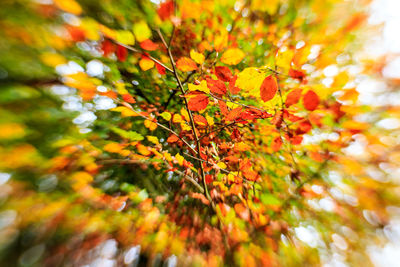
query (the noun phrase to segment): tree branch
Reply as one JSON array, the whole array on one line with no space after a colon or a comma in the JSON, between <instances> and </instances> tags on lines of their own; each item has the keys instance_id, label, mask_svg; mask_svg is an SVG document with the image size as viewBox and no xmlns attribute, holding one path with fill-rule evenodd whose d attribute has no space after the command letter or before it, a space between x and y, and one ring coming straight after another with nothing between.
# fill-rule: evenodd
<instances>
[{"instance_id":1,"label":"tree branch","mask_svg":"<svg viewBox=\"0 0 400 267\"><path fill-rule=\"evenodd\" d=\"M186 94L182 84L176 69L175 62L172 55L170 47L169 47L164 38L160 30L158 28L157 31L163 43L167 50L173 70L173 73L178 83L179 87L180 90L182 94ZM192 113L190 109L188 107L188 102L186 98L184 98L184 102L187 113L188 111L191 126L192 130L194 136L198 154L200 155L201 153L201 147L199 138L197 134L195 125ZM205 174L202 162L200 161L199 161L201 176L204 191L205 197L209 200L213 207L213 209L215 209L215 205L208 191L207 185L206 183Z\"/></svg>"}]
</instances>

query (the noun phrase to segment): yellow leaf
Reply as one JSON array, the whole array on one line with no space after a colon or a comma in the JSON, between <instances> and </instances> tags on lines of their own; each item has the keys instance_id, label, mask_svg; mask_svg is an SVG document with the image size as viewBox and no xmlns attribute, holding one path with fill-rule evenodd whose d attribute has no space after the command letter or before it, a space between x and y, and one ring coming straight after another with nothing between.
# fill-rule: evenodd
<instances>
[{"instance_id":1,"label":"yellow leaf","mask_svg":"<svg viewBox=\"0 0 400 267\"><path fill-rule=\"evenodd\" d=\"M109 143L105 145L103 149L108 152L113 153L118 153L122 151L124 149L125 145L114 142L110 143Z\"/></svg>"},{"instance_id":2,"label":"yellow leaf","mask_svg":"<svg viewBox=\"0 0 400 267\"><path fill-rule=\"evenodd\" d=\"M145 21L141 21L133 25L133 32L138 42L141 42L150 38L151 36L151 31Z\"/></svg>"},{"instance_id":3,"label":"yellow leaf","mask_svg":"<svg viewBox=\"0 0 400 267\"><path fill-rule=\"evenodd\" d=\"M178 162L178 164L182 166L183 165L184 157L179 154L178 152L175 156L175 158Z\"/></svg>"},{"instance_id":4,"label":"yellow leaf","mask_svg":"<svg viewBox=\"0 0 400 267\"><path fill-rule=\"evenodd\" d=\"M124 117L131 117L138 116L138 113L137 112L130 109L124 106L120 106L115 108L109 109L112 111L121 112L121 116Z\"/></svg>"},{"instance_id":5,"label":"yellow leaf","mask_svg":"<svg viewBox=\"0 0 400 267\"><path fill-rule=\"evenodd\" d=\"M160 144L159 143L158 138L155 136L147 136L147 138L148 140L156 145Z\"/></svg>"},{"instance_id":6,"label":"yellow leaf","mask_svg":"<svg viewBox=\"0 0 400 267\"><path fill-rule=\"evenodd\" d=\"M196 91L196 90L204 92L208 94L210 91L208 87L207 86L207 82L204 80L202 80L199 85L194 85L196 84L189 83L188 86L189 91Z\"/></svg>"},{"instance_id":7,"label":"yellow leaf","mask_svg":"<svg viewBox=\"0 0 400 267\"><path fill-rule=\"evenodd\" d=\"M222 56L221 59L222 62L229 65L235 65L241 62L243 59L245 55L243 51L237 48L231 48L227 50L226 50Z\"/></svg>"},{"instance_id":8,"label":"yellow leaf","mask_svg":"<svg viewBox=\"0 0 400 267\"><path fill-rule=\"evenodd\" d=\"M82 13L82 9L80 5L75 1L73 0L54 0L55 5L59 8L64 11L75 15L79 15Z\"/></svg>"},{"instance_id":9,"label":"yellow leaf","mask_svg":"<svg viewBox=\"0 0 400 267\"><path fill-rule=\"evenodd\" d=\"M116 82L115 84L117 91L120 95L126 94L130 93L125 89L125 84L122 82Z\"/></svg>"},{"instance_id":10,"label":"yellow leaf","mask_svg":"<svg viewBox=\"0 0 400 267\"><path fill-rule=\"evenodd\" d=\"M222 32L218 35L215 37L214 42L214 49L218 52L222 50L227 47L228 41L228 34L226 30L224 29L222 29Z\"/></svg>"},{"instance_id":11,"label":"yellow leaf","mask_svg":"<svg viewBox=\"0 0 400 267\"><path fill-rule=\"evenodd\" d=\"M285 47L282 49L280 49L276 58L276 65L280 67L285 69L289 69L291 67L291 63L293 59L294 55L294 51L291 49Z\"/></svg>"},{"instance_id":12,"label":"yellow leaf","mask_svg":"<svg viewBox=\"0 0 400 267\"><path fill-rule=\"evenodd\" d=\"M136 148L138 152L139 153L145 156L147 156L151 154L151 153L147 147L141 144L138 144L136 147Z\"/></svg>"},{"instance_id":13,"label":"yellow leaf","mask_svg":"<svg viewBox=\"0 0 400 267\"><path fill-rule=\"evenodd\" d=\"M191 127L187 124L184 122L182 122L181 125L182 130L185 131L191 131Z\"/></svg>"},{"instance_id":14,"label":"yellow leaf","mask_svg":"<svg viewBox=\"0 0 400 267\"><path fill-rule=\"evenodd\" d=\"M239 176L238 175L238 172L232 172L228 174L228 181L233 182L235 181L235 177Z\"/></svg>"},{"instance_id":15,"label":"yellow leaf","mask_svg":"<svg viewBox=\"0 0 400 267\"><path fill-rule=\"evenodd\" d=\"M150 120L145 120L144 123L145 127L151 130L152 131L156 129L157 128L157 124L154 122Z\"/></svg>"},{"instance_id":16,"label":"yellow leaf","mask_svg":"<svg viewBox=\"0 0 400 267\"><path fill-rule=\"evenodd\" d=\"M183 121L182 116L178 114L174 114L173 119L173 123L179 123Z\"/></svg>"},{"instance_id":17,"label":"yellow leaf","mask_svg":"<svg viewBox=\"0 0 400 267\"><path fill-rule=\"evenodd\" d=\"M273 14L275 14L278 10L278 8L280 4L280 0L269 0L267 5L265 2L265 0L254 0L252 1L251 2L251 8L255 10L265 11L272 15Z\"/></svg>"},{"instance_id":18,"label":"yellow leaf","mask_svg":"<svg viewBox=\"0 0 400 267\"><path fill-rule=\"evenodd\" d=\"M251 94L255 94L259 96L260 94L259 90L262 83L265 78L265 74L257 69L258 68L247 68L238 74L238 77L235 84L235 85L251 95Z\"/></svg>"},{"instance_id":19,"label":"yellow leaf","mask_svg":"<svg viewBox=\"0 0 400 267\"><path fill-rule=\"evenodd\" d=\"M84 29L86 38L90 40L98 41L100 39L99 28L99 24L96 20L89 18L83 18L82 21L81 27Z\"/></svg>"},{"instance_id":20,"label":"yellow leaf","mask_svg":"<svg viewBox=\"0 0 400 267\"><path fill-rule=\"evenodd\" d=\"M116 40L121 43L128 45L134 45L135 41L133 34L129 31L125 30L120 30L116 32Z\"/></svg>"},{"instance_id":21,"label":"yellow leaf","mask_svg":"<svg viewBox=\"0 0 400 267\"><path fill-rule=\"evenodd\" d=\"M116 35L117 35L115 31L103 25L99 25L99 28L102 33L107 37L111 39L116 39Z\"/></svg>"},{"instance_id":22,"label":"yellow leaf","mask_svg":"<svg viewBox=\"0 0 400 267\"><path fill-rule=\"evenodd\" d=\"M201 65L204 61L205 59L204 55L193 50L190 51L190 56L196 63Z\"/></svg>"},{"instance_id":23,"label":"yellow leaf","mask_svg":"<svg viewBox=\"0 0 400 267\"><path fill-rule=\"evenodd\" d=\"M227 165L223 162L219 162L218 164L217 162L217 166L222 169L226 169Z\"/></svg>"},{"instance_id":24,"label":"yellow leaf","mask_svg":"<svg viewBox=\"0 0 400 267\"><path fill-rule=\"evenodd\" d=\"M18 139L24 136L25 136L26 133L25 126L17 123L6 123L0 125L0 140L7 140Z\"/></svg>"},{"instance_id":25,"label":"yellow leaf","mask_svg":"<svg viewBox=\"0 0 400 267\"><path fill-rule=\"evenodd\" d=\"M165 160L170 161L168 162L172 161L172 155L169 153L165 151L164 153L163 151L163 155L165 159Z\"/></svg>"},{"instance_id":26,"label":"yellow leaf","mask_svg":"<svg viewBox=\"0 0 400 267\"><path fill-rule=\"evenodd\" d=\"M142 58L139 62L139 64L140 68L144 71L146 71L153 68L155 65L155 63L151 60L147 58Z\"/></svg>"},{"instance_id":27,"label":"yellow leaf","mask_svg":"<svg viewBox=\"0 0 400 267\"><path fill-rule=\"evenodd\" d=\"M194 19L198 19L200 16L202 12L199 12L201 9L200 3L191 2L190 0L184 0L180 6L180 10L183 19L193 18Z\"/></svg>"},{"instance_id":28,"label":"yellow leaf","mask_svg":"<svg viewBox=\"0 0 400 267\"><path fill-rule=\"evenodd\" d=\"M240 105L230 101L227 101L226 104L230 109L234 109L238 107L240 107Z\"/></svg>"},{"instance_id":29,"label":"yellow leaf","mask_svg":"<svg viewBox=\"0 0 400 267\"><path fill-rule=\"evenodd\" d=\"M190 120L189 115L186 109L182 108L181 111L181 115L186 119L184 120L189 121Z\"/></svg>"},{"instance_id":30,"label":"yellow leaf","mask_svg":"<svg viewBox=\"0 0 400 267\"><path fill-rule=\"evenodd\" d=\"M165 119L165 120L170 121L172 116L171 113L164 111L166 112L161 113L160 116Z\"/></svg>"},{"instance_id":31,"label":"yellow leaf","mask_svg":"<svg viewBox=\"0 0 400 267\"><path fill-rule=\"evenodd\" d=\"M86 183L92 182L93 181L93 177L88 173L83 171L78 171L80 172L76 172L72 175L71 179L74 181Z\"/></svg>"},{"instance_id":32,"label":"yellow leaf","mask_svg":"<svg viewBox=\"0 0 400 267\"><path fill-rule=\"evenodd\" d=\"M209 116L207 113L205 117L209 126L213 126L214 125L214 121L213 117Z\"/></svg>"},{"instance_id":33,"label":"yellow leaf","mask_svg":"<svg viewBox=\"0 0 400 267\"><path fill-rule=\"evenodd\" d=\"M56 53L43 53L40 57L43 63L44 63L49 66L54 67L55 67L58 65L59 65L63 64L67 62L65 58L61 55Z\"/></svg>"}]
</instances>

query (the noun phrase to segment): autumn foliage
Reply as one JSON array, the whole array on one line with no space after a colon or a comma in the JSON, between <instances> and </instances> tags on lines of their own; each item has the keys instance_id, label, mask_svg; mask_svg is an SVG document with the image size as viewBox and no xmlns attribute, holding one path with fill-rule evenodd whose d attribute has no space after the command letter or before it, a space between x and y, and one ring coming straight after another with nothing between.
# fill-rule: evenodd
<instances>
[{"instance_id":1,"label":"autumn foliage","mask_svg":"<svg viewBox=\"0 0 400 267\"><path fill-rule=\"evenodd\" d=\"M367 247L379 239L375 231L389 223L390 215L386 207L398 205L398 189L395 184L374 178L382 166L394 166L399 155L388 140L391 133L379 130L367 116L386 116L359 102L356 88L357 74L381 77L378 70L354 59L360 45L358 33L365 28L367 1L318 0L228 1L164 1L158 4L148 1L107 1L71 0L33 1L14 0L1 3L0 40L1 117L0 122L1 260L7 266L80 266L108 262L106 266L160 266L164 264L183 266L319 266L330 261L335 253L352 266L368 265ZM348 153L356 142L364 144L363 157L355 157ZM349 71L356 64L360 72ZM398 107L393 107L391 112L398 115Z\"/></svg>"}]
</instances>

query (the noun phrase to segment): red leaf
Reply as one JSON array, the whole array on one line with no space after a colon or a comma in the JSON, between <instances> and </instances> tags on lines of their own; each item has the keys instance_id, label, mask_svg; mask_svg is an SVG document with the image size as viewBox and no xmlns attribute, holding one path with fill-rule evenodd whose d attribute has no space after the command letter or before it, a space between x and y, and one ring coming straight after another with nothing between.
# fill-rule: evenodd
<instances>
[{"instance_id":1,"label":"red leaf","mask_svg":"<svg viewBox=\"0 0 400 267\"><path fill-rule=\"evenodd\" d=\"M275 152L279 151L283 143L281 137L276 137L272 142L271 147L272 145L272 150Z\"/></svg>"},{"instance_id":2,"label":"red leaf","mask_svg":"<svg viewBox=\"0 0 400 267\"><path fill-rule=\"evenodd\" d=\"M211 183L213 180L213 179L212 175L207 174L205 177L205 180L207 184Z\"/></svg>"},{"instance_id":3,"label":"red leaf","mask_svg":"<svg viewBox=\"0 0 400 267\"><path fill-rule=\"evenodd\" d=\"M312 128L312 126L310 122L308 121L304 121L300 123L299 126L298 132L302 134L309 132Z\"/></svg>"},{"instance_id":4,"label":"red leaf","mask_svg":"<svg viewBox=\"0 0 400 267\"><path fill-rule=\"evenodd\" d=\"M215 67L215 74L219 80L223 81L224 82L229 82L233 79L233 75L231 71L228 67L222 66L219 66Z\"/></svg>"},{"instance_id":5,"label":"red leaf","mask_svg":"<svg viewBox=\"0 0 400 267\"><path fill-rule=\"evenodd\" d=\"M74 42L80 42L85 40L86 38L84 30L78 27L72 26L66 26L68 32L71 38Z\"/></svg>"},{"instance_id":6,"label":"red leaf","mask_svg":"<svg viewBox=\"0 0 400 267\"><path fill-rule=\"evenodd\" d=\"M290 74L288 75L294 79L297 79L301 81L304 79L305 75L305 73L301 71L292 69L290 69L288 74Z\"/></svg>"},{"instance_id":7,"label":"red leaf","mask_svg":"<svg viewBox=\"0 0 400 267\"><path fill-rule=\"evenodd\" d=\"M266 77L263 82L260 89L260 93L261 99L265 102L266 102L272 99L275 95L277 91L278 87L278 85L276 79L271 75L267 77Z\"/></svg>"},{"instance_id":8,"label":"red leaf","mask_svg":"<svg viewBox=\"0 0 400 267\"><path fill-rule=\"evenodd\" d=\"M231 80L229 83L229 90L231 94L236 94L241 90L240 88L235 86L235 83L237 79L237 78L236 74Z\"/></svg>"},{"instance_id":9,"label":"red leaf","mask_svg":"<svg viewBox=\"0 0 400 267\"><path fill-rule=\"evenodd\" d=\"M291 144L296 145L302 144L301 143L303 139L303 137L299 135L297 135L290 138L290 140Z\"/></svg>"},{"instance_id":10,"label":"red leaf","mask_svg":"<svg viewBox=\"0 0 400 267\"><path fill-rule=\"evenodd\" d=\"M286 107L288 107L297 103L298 103L299 100L301 96L302 90L303 89L294 89L296 90L292 90L287 96L285 103Z\"/></svg>"},{"instance_id":11,"label":"red leaf","mask_svg":"<svg viewBox=\"0 0 400 267\"><path fill-rule=\"evenodd\" d=\"M126 60L128 53L127 49L125 47L118 45L117 48L116 54L119 61L124 62Z\"/></svg>"},{"instance_id":12,"label":"red leaf","mask_svg":"<svg viewBox=\"0 0 400 267\"><path fill-rule=\"evenodd\" d=\"M206 108L209 102L209 99L207 95L203 94L200 94L196 96L190 98L188 102L188 108L192 111L198 111L202 110Z\"/></svg>"},{"instance_id":13,"label":"red leaf","mask_svg":"<svg viewBox=\"0 0 400 267\"><path fill-rule=\"evenodd\" d=\"M172 16L174 12L174 5L173 1L168 1L161 3L160 6L157 11L158 14L161 19L161 20L165 20L170 18L171 14Z\"/></svg>"},{"instance_id":14,"label":"red leaf","mask_svg":"<svg viewBox=\"0 0 400 267\"><path fill-rule=\"evenodd\" d=\"M103 41L101 45L101 49L103 53L104 56L107 56L113 52L114 52L115 49L114 44L110 41L106 39L106 40Z\"/></svg>"},{"instance_id":15,"label":"red leaf","mask_svg":"<svg viewBox=\"0 0 400 267\"><path fill-rule=\"evenodd\" d=\"M227 91L225 83L219 80L207 79L206 78L207 83L207 87L209 88L212 93L219 95L225 95Z\"/></svg>"},{"instance_id":16,"label":"red leaf","mask_svg":"<svg viewBox=\"0 0 400 267\"><path fill-rule=\"evenodd\" d=\"M145 50L152 51L154 51L158 49L158 44L155 43L148 39L140 43L140 47Z\"/></svg>"},{"instance_id":17,"label":"red leaf","mask_svg":"<svg viewBox=\"0 0 400 267\"><path fill-rule=\"evenodd\" d=\"M137 102L135 100L130 94L123 94L122 97L125 102L132 103L132 104Z\"/></svg>"},{"instance_id":18,"label":"red leaf","mask_svg":"<svg viewBox=\"0 0 400 267\"><path fill-rule=\"evenodd\" d=\"M236 128L234 128L230 136L233 140L238 139L242 136L241 135L240 131Z\"/></svg>"},{"instance_id":19,"label":"red leaf","mask_svg":"<svg viewBox=\"0 0 400 267\"><path fill-rule=\"evenodd\" d=\"M242 107L238 107L234 109L229 112L226 118L227 121L233 121L240 116L240 115L242 111Z\"/></svg>"},{"instance_id":20,"label":"red leaf","mask_svg":"<svg viewBox=\"0 0 400 267\"><path fill-rule=\"evenodd\" d=\"M319 104L320 101L318 96L314 91L310 90L303 96L303 104L304 106L307 110L312 111L316 109Z\"/></svg>"},{"instance_id":21,"label":"red leaf","mask_svg":"<svg viewBox=\"0 0 400 267\"><path fill-rule=\"evenodd\" d=\"M164 67L157 63L155 63L156 67L157 70L160 75L165 75L166 73L166 69Z\"/></svg>"}]
</instances>

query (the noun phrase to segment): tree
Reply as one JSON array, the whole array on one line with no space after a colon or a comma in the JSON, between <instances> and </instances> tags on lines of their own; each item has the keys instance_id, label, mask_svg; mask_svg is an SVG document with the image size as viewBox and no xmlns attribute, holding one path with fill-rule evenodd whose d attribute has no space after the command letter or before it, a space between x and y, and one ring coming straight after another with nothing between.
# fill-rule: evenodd
<instances>
[{"instance_id":1,"label":"tree","mask_svg":"<svg viewBox=\"0 0 400 267\"><path fill-rule=\"evenodd\" d=\"M316 266L331 261L334 253L351 265L371 265L366 248L385 240L377 231L389 223L391 215L387 207L399 205L398 188L389 171L396 167L396 133L374 126L374 122L386 117L396 116L396 106L378 110L359 101L355 85L361 74L352 71L352 65L362 69L364 74L381 78L382 61L379 68L368 62L360 63L355 56L362 46L362 33L368 1L316 0L228 1L167 1L156 4L149 1L80 1L70 0L38 1L12 0L1 3L0 78L4 81L1 86L0 161L2 187L1 240L2 261L5 265L46 266L97 264L183 265ZM355 157L354 147L363 145L363 157Z\"/></svg>"}]
</instances>

